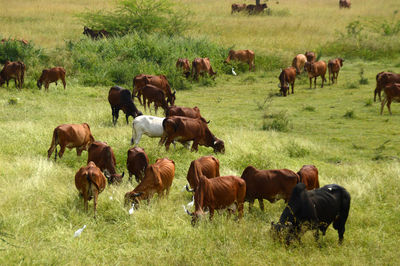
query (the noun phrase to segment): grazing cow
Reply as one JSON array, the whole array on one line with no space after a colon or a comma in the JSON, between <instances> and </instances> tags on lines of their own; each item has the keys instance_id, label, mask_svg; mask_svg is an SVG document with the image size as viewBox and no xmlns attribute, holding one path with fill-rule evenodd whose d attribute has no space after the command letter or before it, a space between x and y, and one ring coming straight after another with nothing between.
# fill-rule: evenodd
<instances>
[{"instance_id":1,"label":"grazing cow","mask_svg":"<svg viewBox=\"0 0 400 266\"><path fill-rule=\"evenodd\" d=\"M192 108L186 107L173 106L169 106L167 109L166 113L166 117L175 116L182 116L192 118L199 118L206 122L206 120L201 116L199 108L196 106Z\"/></svg>"},{"instance_id":2,"label":"grazing cow","mask_svg":"<svg viewBox=\"0 0 400 266\"><path fill-rule=\"evenodd\" d=\"M147 105L150 110L150 104L154 102L155 112L157 114L158 107L164 108L164 112L166 112L168 105L167 101L165 99L165 94L163 90L153 85L147 84L142 88L141 92L143 99L143 104L145 111L146 109L146 99L147 101Z\"/></svg>"},{"instance_id":3,"label":"grazing cow","mask_svg":"<svg viewBox=\"0 0 400 266\"><path fill-rule=\"evenodd\" d=\"M204 76L204 73L208 73L211 76L215 76L217 73L213 71L209 58L195 58L192 63L192 75L195 80L199 80L198 79L199 74L203 76Z\"/></svg>"},{"instance_id":4,"label":"grazing cow","mask_svg":"<svg viewBox=\"0 0 400 266\"><path fill-rule=\"evenodd\" d=\"M316 230L314 239L319 240L319 229L325 235L327 229L333 221L333 226L338 232L340 245L343 241L343 237L345 230L345 224L349 213L351 197L345 188L335 184L331 184L315 190L307 191L305 184L299 183L294 188L289 203L283 211L278 224L271 223L273 229L276 233L287 232L286 239L286 244L290 244L292 238L300 240L300 234L303 228L305 229Z\"/></svg>"},{"instance_id":5,"label":"grazing cow","mask_svg":"<svg viewBox=\"0 0 400 266\"><path fill-rule=\"evenodd\" d=\"M80 156L83 150L87 150L90 145L95 141L91 133L89 125L86 123L81 124L65 124L57 126L54 130L51 145L48 151L48 160L55 149L56 149L55 154L55 162L57 157L57 145L60 145L60 150L58 154L59 158L62 157L66 147L70 149L75 148L78 156Z\"/></svg>"},{"instance_id":6,"label":"grazing cow","mask_svg":"<svg viewBox=\"0 0 400 266\"><path fill-rule=\"evenodd\" d=\"M249 211L250 211L254 203L255 198L259 201L260 209L264 210L263 198L272 203L280 199L284 199L286 203L289 199L292 192L293 187L299 182L299 176L294 172L288 169L266 170L259 170L252 166L248 166L243 172L241 177L246 183L246 196L245 200L249 202Z\"/></svg>"},{"instance_id":7,"label":"grazing cow","mask_svg":"<svg viewBox=\"0 0 400 266\"><path fill-rule=\"evenodd\" d=\"M24 39L16 40L13 38L8 38L10 39L3 38L1 41L2 44L9 42L15 42L15 41L19 42L24 45L28 45L29 43L30 42Z\"/></svg>"},{"instance_id":8,"label":"grazing cow","mask_svg":"<svg viewBox=\"0 0 400 266\"><path fill-rule=\"evenodd\" d=\"M299 182L304 183L306 186L307 190L310 190L315 189L320 187L319 183L318 174L318 169L313 165L303 165L303 167L296 173L298 174L300 178Z\"/></svg>"},{"instance_id":9,"label":"grazing cow","mask_svg":"<svg viewBox=\"0 0 400 266\"><path fill-rule=\"evenodd\" d=\"M238 13L244 10L245 10L247 5L245 3L243 4L237 4L235 3L231 5L231 14L235 13L233 12L238 12Z\"/></svg>"},{"instance_id":10,"label":"grazing cow","mask_svg":"<svg viewBox=\"0 0 400 266\"><path fill-rule=\"evenodd\" d=\"M306 51L304 55L306 56L307 60L307 62L315 62L316 58L316 57L315 53L310 51Z\"/></svg>"},{"instance_id":11,"label":"grazing cow","mask_svg":"<svg viewBox=\"0 0 400 266\"><path fill-rule=\"evenodd\" d=\"M186 58L179 58L176 63L176 68L178 69L182 69L183 73L187 79L190 75L190 64L188 59Z\"/></svg>"},{"instance_id":12,"label":"grazing cow","mask_svg":"<svg viewBox=\"0 0 400 266\"><path fill-rule=\"evenodd\" d=\"M376 79L376 87L374 91L374 103L376 100L376 95L379 95L379 99L381 102L381 91L388 85L392 83L400 83L400 74L398 74L391 72L381 72L377 74Z\"/></svg>"},{"instance_id":13,"label":"grazing cow","mask_svg":"<svg viewBox=\"0 0 400 266\"><path fill-rule=\"evenodd\" d=\"M328 61L328 66L329 80L329 84L330 84L332 80L332 84L336 82L337 84L337 79L340 69L343 65L344 60L341 58L337 58ZM331 79L331 75L332 73L332 77Z\"/></svg>"},{"instance_id":14,"label":"grazing cow","mask_svg":"<svg viewBox=\"0 0 400 266\"><path fill-rule=\"evenodd\" d=\"M202 175L210 179L210 178L219 177L220 175L219 169L220 163L219 165L219 160L213 156L204 156L192 161L188 170L187 177L189 184L192 189L190 191L186 185L187 192L194 192L196 189L198 185L200 176Z\"/></svg>"},{"instance_id":15,"label":"grazing cow","mask_svg":"<svg viewBox=\"0 0 400 266\"><path fill-rule=\"evenodd\" d=\"M104 29L100 30L93 30L85 26L84 25L84 29L83 34L89 36L87 37L91 37L94 40L96 40L100 38L106 38L110 37L111 34L105 30Z\"/></svg>"},{"instance_id":16,"label":"grazing cow","mask_svg":"<svg viewBox=\"0 0 400 266\"><path fill-rule=\"evenodd\" d=\"M104 175L101 171L95 164L94 162L90 161L86 166L82 166L78 171L75 176L75 185L77 189L83 197L84 201L84 206L86 213L88 210L88 202L94 197L94 218L96 218L96 211L98 195L105 189L106 185L106 179Z\"/></svg>"},{"instance_id":17,"label":"grazing cow","mask_svg":"<svg viewBox=\"0 0 400 266\"><path fill-rule=\"evenodd\" d=\"M37 83L38 88L41 89L42 84L44 83L46 91L48 91L49 83L55 82L57 87L57 81L61 79L64 89L66 88L66 84L65 79L66 72L64 68L62 67L53 67L55 68L48 69L44 69Z\"/></svg>"},{"instance_id":18,"label":"grazing cow","mask_svg":"<svg viewBox=\"0 0 400 266\"><path fill-rule=\"evenodd\" d=\"M134 88L132 93L132 97L136 96L142 105L140 97L142 93L142 89L147 85L153 85L163 90L164 94L165 92L165 97L167 97L167 101L170 105L174 105L176 98L176 90L172 94L171 89L169 83L165 75L158 75L160 76L153 75L139 74L134 78L133 82L133 86Z\"/></svg>"},{"instance_id":19,"label":"grazing cow","mask_svg":"<svg viewBox=\"0 0 400 266\"><path fill-rule=\"evenodd\" d=\"M87 162L93 161L100 170L104 172L109 184L116 183L121 183L123 178L124 174L120 175L116 173L116 160L112 149L107 143L98 141L94 141L89 147L88 152L88 158Z\"/></svg>"},{"instance_id":20,"label":"grazing cow","mask_svg":"<svg viewBox=\"0 0 400 266\"><path fill-rule=\"evenodd\" d=\"M240 178L236 176L225 176L209 179L203 175L200 175L198 185L195 191L194 199L195 209L194 213L187 212L192 218L192 225L195 225L200 216L204 214L203 210L208 208L210 213L210 220L212 220L214 214L214 210L227 209L234 212L237 208L239 218L243 218L243 207L246 191L246 183Z\"/></svg>"},{"instance_id":21,"label":"grazing cow","mask_svg":"<svg viewBox=\"0 0 400 266\"><path fill-rule=\"evenodd\" d=\"M310 81L310 90L312 87L312 78L314 78L314 88L316 88L316 80L318 76L321 76L322 82L321 87L322 89L325 81L326 83L325 73L326 75L327 66L325 62L323 61L320 61L316 62L306 62L304 67L307 72L308 72L308 76Z\"/></svg>"},{"instance_id":22,"label":"grazing cow","mask_svg":"<svg viewBox=\"0 0 400 266\"><path fill-rule=\"evenodd\" d=\"M265 3L260 5L255 5L251 4L246 6L246 10L247 10L249 14L257 14L262 12L267 8L267 4Z\"/></svg>"},{"instance_id":23,"label":"grazing cow","mask_svg":"<svg viewBox=\"0 0 400 266\"><path fill-rule=\"evenodd\" d=\"M145 170L147 167L149 163L149 159L143 148L137 147L135 147L128 150L127 163L127 167L129 174L129 181L132 182L132 175L135 175L135 178L138 183L141 182L144 177Z\"/></svg>"},{"instance_id":24,"label":"grazing cow","mask_svg":"<svg viewBox=\"0 0 400 266\"><path fill-rule=\"evenodd\" d=\"M293 59L292 64L292 68L293 66L296 70L296 74L300 74L302 70L304 67L304 65L307 61L307 57L303 54L299 54Z\"/></svg>"},{"instance_id":25,"label":"grazing cow","mask_svg":"<svg viewBox=\"0 0 400 266\"><path fill-rule=\"evenodd\" d=\"M113 123L114 127L117 122L119 115L119 111L122 109L126 116L126 120L127 124L129 123L128 119L130 115L134 118L135 118L142 115L142 111L141 113L136 107L132 100L131 93L129 90L118 86L114 86L110 88L108 98L112 111Z\"/></svg>"},{"instance_id":26,"label":"grazing cow","mask_svg":"<svg viewBox=\"0 0 400 266\"><path fill-rule=\"evenodd\" d=\"M251 50L240 50L234 51L236 50L230 50L227 58L225 61L225 63L229 63L231 60L235 60L243 62L248 64L249 66L249 72L254 66L254 61L255 55L253 51Z\"/></svg>"},{"instance_id":27,"label":"grazing cow","mask_svg":"<svg viewBox=\"0 0 400 266\"><path fill-rule=\"evenodd\" d=\"M24 78L25 70L26 68L24 63L20 61L14 62L6 61L3 68L0 73L0 86L2 86L6 81L7 85L8 88L9 84L9 80L14 79L15 85L15 87L21 89L24 82Z\"/></svg>"},{"instance_id":28,"label":"grazing cow","mask_svg":"<svg viewBox=\"0 0 400 266\"><path fill-rule=\"evenodd\" d=\"M175 172L175 162L166 158L158 159L155 164L149 165L145 170L145 175L143 179L137 187L133 191L125 193L125 206L132 202L138 205L141 200L150 200L156 192L161 198L166 190L166 195L169 195L169 190L172 184L174 178Z\"/></svg>"},{"instance_id":29,"label":"grazing cow","mask_svg":"<svg viewBox=\"0 0 400 266\"><path fill-rule=\"evenodd\" d=\"M281 95L282 93L284 97L285 96L290 93L289 85L291 86L292 90L292 94L294 94L294 86L296 75L296 69L293 67L289 67L287 68L282 70L279 76L280 84L279 84Z\"/></svg>"},{"instance_id":30,"label":"grazing cow","mask_svg":"<svg viewBox=\"0 0 400 266\"><path fill-rule=\"evenodd\" d=\"M178 140L181 142L193 140L191 151L198 151L198 145L203 145L207 147L212 147L214 150L214 152L219 152L224 153L225 151L224 142L214 136L208 128L207 124L203 120L177 116L173 116L164 119L162 123L166 139L165 146L167 151L173 140Z\"/></svg>"},{"instance_id":31,"label":"grazing cow","mask_svg":"<svg viewBox=\"0 0 400 266\"><path fill-rule=\"evenodd\" d=\"M342 8L349 8L351 7L351 3L350 0L339 0L339 6L340 10Z\"/></svg>"},{"instance_id":32,"label":"grazing cow","mask_svg":"<svg viewBox=\"0 0 400 266\"><path fill-rule=\"evenodd\" d=\"M400 101L400 83L392 83L384 87L384 90L385 96L381 103L381 115L382 115L385 103L386 104L389 112L391 116L392 114L390 107L391 104L393 100Z\"/></svg>"}]
</instances>

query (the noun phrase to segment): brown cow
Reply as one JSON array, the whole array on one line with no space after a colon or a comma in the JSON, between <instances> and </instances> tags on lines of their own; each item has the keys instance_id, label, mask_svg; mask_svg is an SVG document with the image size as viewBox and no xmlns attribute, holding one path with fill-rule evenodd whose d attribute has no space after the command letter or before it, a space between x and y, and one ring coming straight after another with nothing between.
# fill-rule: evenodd
<instances>
[{"instance_id":1,"label":"brown cow","mask_svg":"<svg viewBox=\"0 0 400 266\"><path fill-rule=\"evenodd\" d=\"M265 3L260 5L255 5L251 4L246 6L246 10L247 10L249 14L257 14L262 12L267 8L267 4Z\"/></svg>"},{"instance_id":2,"label":"brown cow","mask_svg":"<svg viewBox=\"0 0 400 266\"><path fill-rule=\"evenodd\" d=\"M192 118L199 118L203 120L204 122L209 123L209 121L207 121L201 116L199 108L196 106L192 108L186 107L173 106L169 106L167 109L166 113L166 117L175 116L182 116Z\"/></svg>"},{"instance_id":3,"label":"brown cow","mask_svg":"<svg viewBox=\"0 0 400 266\"><path fill-rule=\"evenodd\" d=\"M165 146L167 151L170 145L174 140L178 140L181 142L193 140L191 151L198 151L198 145L203 145L207 147L212 147L214 150L214 152L219 152L224 153L225 151L224 142L214 136L208 128L207 124L203 120L177 116L173 116L164 119L162 124L166 138Z\"/></svg>"},{"instance_id":4,"label":"brown cow","mask_svg":"<svg viewBox=\"0 0 400 266\"><path fill-rule=\"evenodd\" d=\"M289 85L291 86L292 90L292 94L294 94L294 85L296 77L296 69L293 67L289 67L287 68L282 70L279 76L280 84L279 84L281 95L282 93L284 97L285 96L290 93Z\"/></svg>"},{"instance_id":5,"label":"brown cow","mask_svg":"<svg viewBox=\"0 0 400 266\"><path fill-rule=\"evenodd\" d=\"M145 170L147 167L149 163L149 159L143 148L137 147L135 147L128 150L127 161L127 167L129 174L129 181L132 182L132 175L135 175L135 178L138 183L142 181L144 177Z\"/></svg>"},{"instance_id":6,"label":"brown cow","mask_svg":"<svg viewBox=\"0 0 400 266\"><path fill-rule=\"evenodd\" d=\"M382 100L381 107L381 115L382 115L385 103L386 104L389 112L391 116L392 114L390 107L391 104L393 100L398 101L400 101L400 83L392 83L384 87L385 98Z\"/></svg>"},{"instance_id":7,"label":"brown cow","mask_svg":"<svg viewBox=\"0 0 400 266\"><path fill-rule=\"evenodd\" d=\"M186 58L179 58L176 63L176 68L178 69L182 69L183 73L187 79L190 75L190 64L188 59Z\"/></svg>"},{"instance_id":8,"label":"brown cow","mask_svg":"<svg viewBox=\"0 0 400 266\"><path fill-rule=\"evenodd\" d=\"M307 62L315 62L316 58L316 57L315 53L310 51L306 51L304 55L306 56L307 60Z\"/></svg>"},{"instance_id":9,"label":"brown cow","mask_svg":"<svg viewBox=\"0 0 400 266\"><path fill-rule=\"evenodd\" d=\"M199 80L198 79L199 74L203 76L204 76L204 73L208 73L211 76L215 76L217 73L213 71L209 58L195 58L192 63L192 75L195 80Z\"/></svg>"},{"instance_id":10,"label":"brown cow","mask_svg":"<svg viewBox=\"0 0 400 266\"><path fill-rule=\"evenodd\" d=\"M139 74L134 78L133 82L133 86L134 88L132 93L132 97L136 96L142 105L140 97L142 92L142 88L149 84L149 85L153 85L163 90L165 94L165 97L167 97L167 101L170 105L174 105L176 98L176 90L172 94L171 89L169 83L165 75L158 75L160 76L153 75Z\"/></svg>"},{"instance_id":11,"label":"brown cow","mask_svg":"<svg viewBox=\"0 0 400 266\"><path fill-rule=\"evenodd\" d=\"M186 186L187 191L190 192L194 192L196 189L198 185L200 176L202 175L208 178L220 177L219 166L220 166L219 161L219 160L213 156L204 156L192 161L188 170L187 177L189 184L192 189L191 190Z\"/></svg>"},{"instance_id":12,"label":"brown cow","mask_svg":"<svg viewBox=\"0 0 400 266\"><path fill-rule=\"evenodd\" d=\"M88 202L94 197L94 218L96 218L96 211L98 195L105 189L106 185L106 179L100 169L96 166L94 162L90 161L86 166L82 166L78 171L75 176L75 183L76 187L80 193L83 197L84 201L84 206L86 213L88 210Z\"/></svg>"},{"instance_id":13,"label":"brown cow","mask_svg":"<svg viewBox=\"0 0 400 266\"><path fill-rule=\"evenodd\" d=\"M125 193L125 206L132 202L138 205L141 200L150 200L156 192L159 196L163 196L165 190L167 195L169 194L169 190L172 184L174 178L175 172L175 162L166 158L162 159L158 159L155 164L148 166L145 171L145 175L143 179L137 187L133 191Z\"/></svg>"},{"instance_id":14,"label":"brown cow","mask_svg":"<svg viewBox=\"0 0 400 266\"><path fill-rule=\"evenodd\" d=\"M38 88L41 89L42 84L44 83L46 91L48 91L49 83L55 82L57 87L57 81L61 79L64 89L66 88L66 84L65 79L66 72L64 68L62 67L53 67L55 68L48 69L44 69L37 83Z\"/></svg>"},{"instance_id":15,"label":"brown cow","mask_svg":"<svg viewBox=\"0 0 400 266\"><path fill-rule=\"evenodd\" d=\"M238 12L238 13L244 10L245 10L247 5L245 3L241 4L237 4L235 3L231 5L231 14L235 13L233 12Z\"/></svg>"},{"instance_id":16,"label":"brown cow","mask_svg":"<svg viewBox=\"0 0 400 266\"><path fill-rule=\"evenodd\" d=\"M146 109L146 99L147 101L147 105L150 110L150 104L154 102L155 112L157 114L158 107L164 108L164 112L166 112L168 107L168 103L165 99L165 94L163 90L153 85L147 84L146 86L142 88L141 92L143 99L143 104L145 111Z\"/></svg>"},{"instance_id":17,"label":"brown cow","mask_svg":"<svg viewBox=\"0 0 400 266\"><path fill-rule=\"evenodd\" d=\"M264 210L263 198L267 200L272 203L282 198L287 202L290 198L292 191L294 187L299 181L299 176L294 172L288 169L266 170L259 170L252 166L248 166L243 172L241 177L246 183L246 198L245 200L249 202L249 212L254 204L254 199L258 199L261 210Z\"/></svg>"},{"instance_id":18,"label":"brown cow","mask_svg":"<svg viewBox=\"0 0 400 266\"><path fill-rule=\"evenodd\" d=\"M3 38L1 41L1 43L13 42L17 41L15 42L19 42L24 45L28 45L29 43L30 42L24 39L20 39L16 40L13 38L8 38L10 39Z\"/></svg>"},{"instance_id":19,"label":"brown cow","mask_svg":"<svg viewBox=\"0 0 400 266\"><path fill-rule=\"evenodd\" d=\"M15 87L21 89L24 82L24 78L25 70L26 68L24 63L20 61L14 62L6 61L3 68L0 73L0 86L2 86L6 81L7 85L8 88L9 84L9 80L14 79L15 83Z\"/></svg>"},{"instance_id":20,"label":"brown cow","mask_svg":"<svg viewBox=\"0 0 400 266\"><path fill-rule=\"evenodd\" d=\"M342 8L349 8L351 7L351 3L350 0L339 0L339 6L340 10Z\"/></svg>"},{"instance_id":21,"label":"brown cow","mask_svg":"<svg viewBox=\"0 0 400 266\"><path fill-rule=\"evenodd\" d=\"M303 165L303 167L296 173L298 174L300 178L299 182L303 183L306 185L306 189L308 190L312 190L320 187L319 183L318 174L318 169L313 165Z\"/></svg>"},{"instance_id":22,"label":"brown cow","mask_svg":"<svg viewBox=\"0 0 400 266\"><path fill-rule=\"evenodd\" d=\"M123 178L124 174L120 175L116 173L116 160L112 149L107 143L98 141L94 141L89 147L88 152L88 158L87 162L93 161L96 165L98 167L104 172L107 178L109 184L116 183L121 183Z\"/></svg>"},{"instance_id":23,"label":"brown cow","mask_svg":"<svg viewBox=\"0 0 400 266\"><path fill-rule=\"evenodd\" d=\"M305 62L307 62L307 57L303 54L299 54L293 59L292 64L292 65L296 70L296 74L300 74L302 70L304 67Z\"/></svg>"},{"instance_id":24,"label":"brown cow","mask_svg":"<svg viewBox=\"0 0 400 266\"><path fill-rule=\"evenodd\" d=\"M227 209L233 212L237 208L239 218L243 218L243 208L246 192L246 182L239 177L235 176L225 176L209 179L202 175L199 175L199 183L196 189L194 197L195 211L194 213L186 212L192 216L192 225L195 225L199 217L204 214L203 210L208 208L210 213L210 220L212 220L214 214L214 210Z\"/></svg>"},{"instance_id":25,"label":"brown cow","mask_svg":"<svg viewBox=\"0 0 400 266\"><path fill-rule=\"evenodd\" d=\"M381 100L381 91L388 85L392 83L400 83L400 74L398 74L391 72L381 72L377 74L376 79L376 87L374 91L374 103L376 100L376 96L378 93L379 97L380 102Z\"/></svg>"},{"instance_id":26,"label":"brown cow","mask_svg":"<svg viewBox=\"0 0 400 266\"><path fill-rule=\"evenodd\" d=\"M326 83L325 73L326 75L327 66L325 62L323 61L320 61L316 62L306 62L304 67L307 72L308 72L308 76L310 81L310 90L312 87L312 78L314 78L314 88L316 88L316 80L318 76L321 76L322 82L321 87L322 89L325 81Z\"/></svg>"},{"instance_id":27,"label":"brown cow","mask_svg":"<svg viewBox=\"0 0 400 266\"><path fill-rule=\"evenodd\" d=\"M100 38L106 38L110 37L111 34L105 30L104 29L100 30L93 30L85 26L84 25L84 29L83 34L89 36L87 37L91 37L94 40L96 40Z\"/></svg>"},{"instance_id":28,"label":"brown cow","mask_svg":"<svg viewBox=\"0 0 400 266\"><path fill-rule=\"evenodd\" d=\"M329 84L330 84L332 80L332 84L336 82L337 84L337 79L340 69L343 65L344 59L340 58L336 58L328 61L328 66L329 80ZM331 75L332 73L332 77L331 79Z\"/></svg>"},{"instance_id":29,"label":"brown cow","mask_svg":"<svg viewBox=\"0 0 400 266\"><path fill-rule=\"evenodd\" d=\"M249 66L249 72L254 66L254 61L255 55L253 51L251 50L240 50L234 51L236 50L230 50L227 58L225 61L225 63L229 63L231 60L235 60L243 62L248 64Z\"/></svg>"},{"instance_id":30,"label":"brown cow","mask_svg":"<svg viewBox=\"0 0 400 266\"><path fill-rule=\"evenodd\" d=\"M113 123L114 127L117 122L119 115L119 111L122 109L126 116L126 122L128 125L129 121L129 116L132 116L134 118L143 114L139 111L135 105L132 100L131 93L129 90L118 86L114 86L110 88L108 98L112 111Z\"/></svg>"},{"instance_id":31,"label":"brown cow","mask_svg":"<svg viewBox=\"0 0 400 266\"><path fill-rule=\"evenodd\" d=\"M86 123L81 124L66 124L60 125L54 129L53 134L51 145L48 151L48 160L55 149L56 149L55 154L55 162L57 157L57 145L60 145L60 150L58 154L59 158L62 157L66 147L70 149L75 148L78 156L80 156L83 150L87 150L90 145L95 141L91 133L89 125Z\"/></svg>"}]
</instances>

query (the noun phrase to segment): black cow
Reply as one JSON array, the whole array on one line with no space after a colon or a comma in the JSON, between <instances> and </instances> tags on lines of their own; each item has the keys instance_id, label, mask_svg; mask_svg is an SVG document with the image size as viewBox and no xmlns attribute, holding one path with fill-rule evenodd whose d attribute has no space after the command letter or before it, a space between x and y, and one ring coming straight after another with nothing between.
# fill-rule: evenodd
<instances>
[{"instance_id":1,"label":"black cow","mask_svg":"<svg viewBox=\"0 0 400 266\"><path fill-rule=\"evenodd\" d=\"M131 93L129 90L118 86L112 86L109 91L108 100L110 104L112 110L113 122L114 126L116 124L119 116L119 112L122 108L123 111L126 115L126 120L127 124L129 123L128 118L130 115L134 118L143 114L136 107L132 100Z\"/></svg>"},{"instance_id":2,"label":"black cow","mask_svg":"<svg viewBox=\"0 0 400 266\"><path fill-rule=\"evenodd\" d=\"M272 222L272 229L279 233L286 229L288 234L286 236L286 244L290 244L291 239L294 237L300 241L300 235L302 228L312 230L316 230L314 238L318 241L320 229L324 236L328 227L333 221L333 226L338 232L340 245L343 241L343 235L345 231L345 225L348 215L350 207L350 202L351 198L349 193L341 186L334 184L327 185L321 188L309 191L306 190L306 186L302 183L298 183L294 188L288 204L284 210L277 225Z\"/></svg>"}]
</instances>

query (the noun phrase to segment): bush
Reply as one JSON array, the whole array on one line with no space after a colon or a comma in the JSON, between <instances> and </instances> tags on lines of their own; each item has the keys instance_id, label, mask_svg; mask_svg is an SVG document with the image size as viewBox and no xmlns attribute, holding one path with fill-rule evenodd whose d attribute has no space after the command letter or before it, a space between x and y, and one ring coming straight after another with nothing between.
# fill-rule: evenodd
<instances>
[{"instance_id":1,"label":"bush","mask_svg":"<svg viewBox=\"0 0 400 266\"><path fill-rule=\"evenodd\" d=\"M280 112L269 115L264 115L264 119L262 129L265 130L273 130L281 132L285 132L289 131L290 125L290 121L285 110Z\"/></svg>"},{"instance_id":2,"label":"bush","mask_svg":"<svg viewBox=\"0 0 400 266\"><path fill-rule=\"evenodd\" d=\"M299 158L304 157L310 154L310 150L307 149L301 145L296 142L293 141L289 143L289 144L286 148L288 152L290 158Z\"/></svg>"},{"instance_id":3,"label":"bush","mask_svg":"<svg viewBox=\"0 0 400 266\"><path fill-rule=\"evenodd\" d=\"M352 119L356 117L355 116L354 110L350 110L348 111L344 114L345 119L346 118Z\"/></svg>"}]
</instances>

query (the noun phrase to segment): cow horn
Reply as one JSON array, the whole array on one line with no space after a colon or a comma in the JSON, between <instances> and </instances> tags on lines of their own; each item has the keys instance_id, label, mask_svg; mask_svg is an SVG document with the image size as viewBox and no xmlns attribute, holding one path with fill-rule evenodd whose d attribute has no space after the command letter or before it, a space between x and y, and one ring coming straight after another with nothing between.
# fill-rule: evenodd
<instances>
[{"instance_id":1,"label":"cow horn","mask_svg":"<svg viewBox=\"0 0 400 266\"><path fill-rule=\"evenodd\" d=\"M124 171L121 176L122 179L124 176Z\"/></svg>"},{"instance_id":2,"label":"cow horn","mask_svg":"<svg viewBox=\"0 0 400 266\"><path fill-rule=\"evenodd\" d=\"M210 122L210 120L209 120L205 123L209 124Z\"/></svg>"},{"instance_id":3,"label":"cow horn","mask_svg":"<svg viewBox=\"0 0 400 266\"><path fill-rule=\"evenodd\" d=\"M194 189L189 189L189 187L190 186L186 185L186 190L189 192L194 192Z\"/></svg>"},{"instance_id":4,"label":"cow horn","mask_svg":"<svg viewBox=\"0 0 400 266\"><path fill-rule=\"evenodd\" d=\"M133 194L134 197L138 197L144 193L142 192L138 192Z\"/></svg>"}]
</instances>

